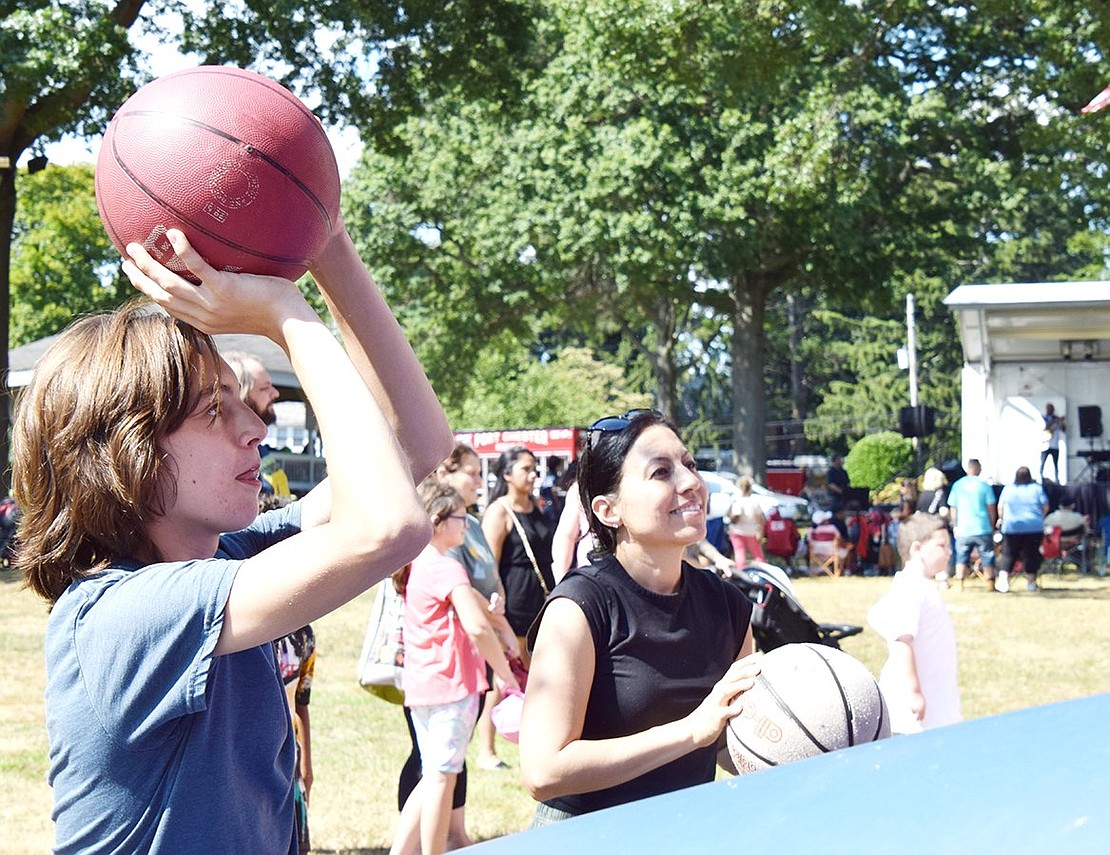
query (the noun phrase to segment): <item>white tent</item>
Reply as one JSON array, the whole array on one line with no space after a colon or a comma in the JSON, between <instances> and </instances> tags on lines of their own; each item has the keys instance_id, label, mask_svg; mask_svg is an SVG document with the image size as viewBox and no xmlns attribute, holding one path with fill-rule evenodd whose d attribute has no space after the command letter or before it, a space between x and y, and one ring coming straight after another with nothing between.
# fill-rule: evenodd
<instances>
[{"instance_id":1,"label":"white tent","mask_svg":"<svg viewBox=\"0 0 1110 855\"><path fill-rule=\"evenodd\" d=\"M964 359L962 378L962 442L964 458L979 457L987 475L1008 484L1018 466L1027 465L1037 477L1043 436L1041 414L1048 402L1066 419L1067 430L1060 454L1060 483L1094 481L1102 464L1110 462L1110 449L1100 423L1096 434L1091 428L1104 411L1110 420L1110 281L1079 282L972 284L958 286L944 301L956 314ZM1051 477L1051 462L1045 472Z\"/></svg>"}]
</instances>

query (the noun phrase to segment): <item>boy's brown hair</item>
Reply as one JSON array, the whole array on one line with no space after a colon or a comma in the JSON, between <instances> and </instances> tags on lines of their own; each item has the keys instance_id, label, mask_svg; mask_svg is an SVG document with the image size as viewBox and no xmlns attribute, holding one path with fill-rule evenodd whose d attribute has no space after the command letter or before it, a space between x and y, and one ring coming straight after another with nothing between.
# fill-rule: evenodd
<instances>
[{"instance_id":1,"label":"boy's brown hair","mask_svg":"<svg viewBox=\"0 0 1110 855\"><path fill-rule=\"evenodd\" d=\"M899 525L897 539L899 553L904 563L910 556L910 549L913 543L926 541L935 531L947 528L947 523L941 516L920 512L916 512L902 521Z\"/></svg>"},{"instance_id":2,"label":"boy's brown hair","mask_svg":"<svg viewBox=\"0 0 1110 855\"><path fill-rule=\"evenodd\" d=\"M147 524L173 501L174 462L161 449L163 439L178 429L207 392L219 404L215 345L209 336L172 318L143 301L133 301L112 312L84 318L65 330L39 361L30 383L20 396L13 422L13 491L21 512L18 563L30 587L53 604L75 579L97 574L117 559L159 555L147 534Z\"/></svg>"}]
</instances>

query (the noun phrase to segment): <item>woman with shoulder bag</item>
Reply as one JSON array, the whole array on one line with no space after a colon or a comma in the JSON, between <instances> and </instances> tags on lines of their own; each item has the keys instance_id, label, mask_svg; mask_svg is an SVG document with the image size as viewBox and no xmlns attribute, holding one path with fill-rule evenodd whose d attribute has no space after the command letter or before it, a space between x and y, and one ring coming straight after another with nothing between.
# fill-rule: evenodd
<instances>
[{"instance_id":1,"label":"woman with shoulder bag","mask_svg":"<svg viewBox=\"0 0 1110 855\"><path fill-rule=\"evenodd\" d=\"M740 495L735 498L725 519L728 524L728 535L733 548L736 567L742 567L747 563L748 553L754 561L765 561L761 542L766 520L758 501L751 495L753 482L747 475L739 477L738 484Z\"/></svg>"},{"instance_id":2,"label":"woman with shoulder bag","mask_svg":"<svg viewBox=\"0 0 1110 855\"><path fill-rule=\"evenodd\" d=\"M535 456L525 446L515 446L503 452L494 468L496 480L490 491L489 500L482 522L482 529L498 567L505 594L505 616L518 639L524 666L529 665L524 638L555 583L552 573L552 547L554 524L532 497L537 476ZM484 768L505 768L504 763L494 754L485 757L480 743L479 764ZM492 706L500 699L492 692L487 702Z\"/></svg>"}]
</instances>

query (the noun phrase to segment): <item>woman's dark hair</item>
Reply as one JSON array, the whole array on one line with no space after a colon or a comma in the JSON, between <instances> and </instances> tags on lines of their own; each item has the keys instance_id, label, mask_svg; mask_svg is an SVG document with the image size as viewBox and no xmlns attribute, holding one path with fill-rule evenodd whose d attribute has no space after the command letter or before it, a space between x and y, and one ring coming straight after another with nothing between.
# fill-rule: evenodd
<instances>
[{"instance_id":1,"label":"woman's dark hair","mask_svg":"<svg viewBox=\"0 0 1110 855\"><path fill-rule=\"evenodd\" d=\"M503 451L498 460L492 468L496 478L489 492L487 506L508 493L508 486L505 477L520 458L526 455L535 459L534 453L525 446L517 445Z\"/></svg>"},{"instance_id":2,"label":"woman's dark hair","mask_svg":"<svg viewBox=\"0 0 1110 855\"><path fill-rule=\"evenodd\" d=\"M616 545L616 529L606 526L597 518L592 509L592 498L600 496L617 494L620 486L623 464L630 449L645 430L656 425L666 426L678 436L678 430L659 413L645 409L630 416L628 426L618 430L588 430L584 449L578 460L577 475L578 487L582 504L588 519L590 528L597 540L600 553L613 553Z\"/></svg>"},{"instance_id":3,"label":"woman's dark hair","mask_svg":"<svg viewBox=\"0 0 1110 855\"><path fill-rule=\"evenodd\" d=\"M1022 466L1017 469L1015 476L1015 484L1025 484L1032 483L1033 481L1030 469L1026 466Z\"/></svg>"}]
</instances>

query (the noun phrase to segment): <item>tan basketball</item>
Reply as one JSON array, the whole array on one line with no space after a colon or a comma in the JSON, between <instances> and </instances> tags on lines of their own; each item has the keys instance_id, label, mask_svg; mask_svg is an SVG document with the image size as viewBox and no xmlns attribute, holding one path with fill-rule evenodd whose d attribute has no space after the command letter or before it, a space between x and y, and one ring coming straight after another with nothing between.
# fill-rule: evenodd
<instances>
[{"instance_id":1,"label":"tan basketball","mask_svg":"<svg viewBox=\"0 0 1110 855\"><path fill-rule=\"evenodd\" d=\"M727 728L727 746L739 773L756 771L890 736L888 712L875 679L862 663L843 651L819 644L797 643L782 646L766 654L755 686L743 696L743 712L731 720Z\"/></svg>"}]
</instances>

